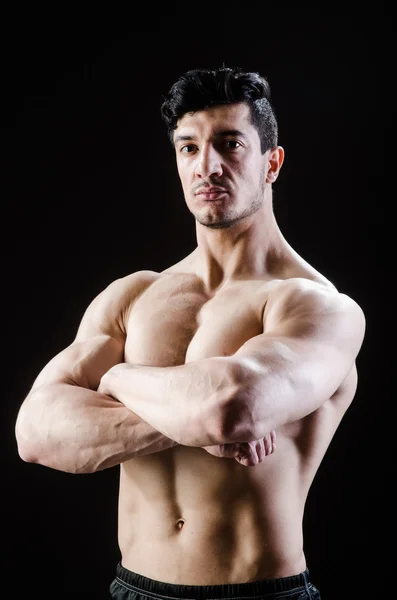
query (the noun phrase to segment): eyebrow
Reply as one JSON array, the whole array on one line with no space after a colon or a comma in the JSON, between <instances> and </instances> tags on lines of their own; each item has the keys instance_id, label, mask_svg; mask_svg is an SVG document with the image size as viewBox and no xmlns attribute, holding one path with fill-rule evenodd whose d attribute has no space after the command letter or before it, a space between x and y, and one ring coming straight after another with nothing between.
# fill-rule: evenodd
<instances>
[{"instance_id":1,"label":"eyebrow","mask_svg":"<svg viewBox=\"0 0 397 600\"><path fill-rule=\"evenodd\" d=\"M247 138L246 133L245 135L242 131L235 129L232 129L228 130L223 130L215 133L213 137L229 137L227 136L238 137ZM195 137L197 136L187 135L177 135L175 138L174 142L176 143L180 141L192 141L197 138Z\"/></svg>"}]
</instances>

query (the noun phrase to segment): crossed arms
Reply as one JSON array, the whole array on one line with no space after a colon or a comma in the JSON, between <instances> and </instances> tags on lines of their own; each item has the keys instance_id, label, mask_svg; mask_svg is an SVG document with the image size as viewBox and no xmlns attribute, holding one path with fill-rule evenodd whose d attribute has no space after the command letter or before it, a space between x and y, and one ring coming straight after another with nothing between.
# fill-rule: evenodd
<instances>
[{"instance_id":1,"label":"crossed arms","mask_svg":"<svg viewBox=\"0 0 397 600\"><path fill-rule=\"evenodd\" d=\"M163 367L132 365L124 362L125 333L120 316L122 310L114 299L125 300L124 280L116 281L95 300L84 315L74 342L50 361L38 376L20 409L16 424L16 434L20 456L25 460L72 472L92 472L117 464L135 456L156 452L179 444L202 447L258 440L285 423L292 422L314 411L335 392L354 364L364 338L365 320L360 307L349 297L323 288L307 280L287 281L278 295L269 301L265 310L266 332L249 340L233 356L209 358L179 366Z\"/></svg>"},{"instance_id":2,"label":"crossed arms","mask_svg":"<svg viewBox=\"0 0 397 600\"><path fill-rule=\"evenodd\" d=\"M364 330L364 316L358 305L347 296L326 290L309 281L293 280L284 289L275 306L269 306L267 332L249 339L233 356L204 359L184 365L164 368L140 366L123 363L115 365L102 377L99 390L116 398L154 427L183 445L203 447L208 445L257 440L281 425L297 420L314 411L336 391L353 366L362 342Z\"/></svg>"}]
</instances>

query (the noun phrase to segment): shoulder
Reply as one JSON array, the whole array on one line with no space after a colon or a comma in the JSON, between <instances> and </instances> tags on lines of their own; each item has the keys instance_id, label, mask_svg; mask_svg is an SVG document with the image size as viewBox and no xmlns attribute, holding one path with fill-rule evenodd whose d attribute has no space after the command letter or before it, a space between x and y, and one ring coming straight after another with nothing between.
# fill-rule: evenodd
<instances>
[{"instance_id":1,"label":"shoulder","mask_svg":"<svg viewBox=\"0 0 397 600\"><path fill-rule=\"evenodd\" d=\"M125 326L131 308L142 293L155 281L161 276L159 273L148 270L141 270L113 280L91 300L84 313L79 329L78 337L82 335L86 335L87 331L94 329L99 330L114 336L125 336L126 331Z\"/></svg>"},{"instance_id":2,"label":"shoulder","mask_svg":"<svg viewBox=\"0 0 397 600\"><path fill-rule=\"evenodd\" d=\"M363 338L365 327L365 315L359 303L351 296L338 290L332 283L326 283L300 277L296 277L277 282L269 295L264 314L269 328L282 322L299 324L304 323L309 328L325 331L332 328L337 328L342 334L351 332L357 339Z\"/></svg>"},{"instance_id":3,"label":"shoulder","mask_svg":"<svg viewBox=\"0 0 397 600\"><path fill-rule=\"evenodd\" d=\"M142 292L161 276L159 273L148 270L141 270L116 279L110 282L92 301L90 306L94 306L99 309L112 306L117 307L128 305L136 300Z\"/></svg>"},{"instance_id":4,"label":"shoulder","mask_svg":"<svg viewBox=\"0 0 397 600\"><path fill-rule=\"evenodd\" d=\"M295 307L310 308L314 309L319 308L346 308L355 306L358 310L362 310L357 301L351 296L338 290L332 283L301 277L294 277L274 282L270 292L268 301L269 307L274 307L281 306L285 309Z\"/></svg>"},{"instance_id":5,"label":"shoulder","mask_svg":"<svg viewBox=\"0 0 397 600\"><path fill-rule=\"evenodd\" d=\"M98 297L118 299L126 296L130 298L134 297L143 291L155 281L161 277L160 273L150 270L139 270L111 281L103 290Z\"/></svg>"}]
</instances>

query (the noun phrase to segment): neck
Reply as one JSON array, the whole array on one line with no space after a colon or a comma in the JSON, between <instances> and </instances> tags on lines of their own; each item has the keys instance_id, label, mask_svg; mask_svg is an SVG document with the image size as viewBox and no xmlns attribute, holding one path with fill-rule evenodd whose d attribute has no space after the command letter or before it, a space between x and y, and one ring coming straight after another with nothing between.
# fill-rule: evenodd
<instances>
[{"instance_id":1,"label":"neck","mask_svg":"<svg viewBox=\"0 0 397 600\"><path fill-rule=\"evenodd\" d=\"M203 280L206 287L209 291L214 291L229 281L245 277L253 278L257 277L264 278L274 276L273 270L275 262L280 263L283 256L290 254L292 250L284 238L277 224L272 208L265 204L253 215L230 227L222 229L212 229L204 226L196 221L197 247L193 254L196 266L195 270Z\"/></svg>"}]
</instances>

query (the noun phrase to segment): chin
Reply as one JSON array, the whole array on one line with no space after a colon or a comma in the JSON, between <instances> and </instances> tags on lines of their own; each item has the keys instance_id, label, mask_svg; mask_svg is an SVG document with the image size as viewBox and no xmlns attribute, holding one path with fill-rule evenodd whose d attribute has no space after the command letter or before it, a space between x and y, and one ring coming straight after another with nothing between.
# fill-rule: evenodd
<instances>
[{"instance_id":1,"label":"chin","mask_svg":"<svg viewBox=\"0 0 397 600\"><path fill-rule=\"evenodd\" d=\"M236 224L240 220L232 219L224 219L226 218L221 219L213 220L215 219L210 219L196 215L196 221L201 224L201 225L210 229L224 229L229 228Z\"/></svg>"}]
</instances>

